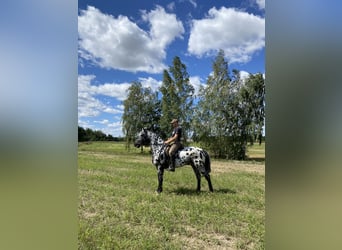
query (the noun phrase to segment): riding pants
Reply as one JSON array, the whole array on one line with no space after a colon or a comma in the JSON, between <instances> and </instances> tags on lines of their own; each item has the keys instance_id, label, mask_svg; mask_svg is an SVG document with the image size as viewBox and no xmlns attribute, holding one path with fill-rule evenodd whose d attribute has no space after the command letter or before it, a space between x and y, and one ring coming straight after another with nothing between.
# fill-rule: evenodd
<instances>
[{"instance_id":1,"label":"riding pants","mask_svg":"<svg viewBox=\"0 0 342 250\"><path fill-rule=\"evenodd\" d=\"M171 145L170 146L168 149L168 155L171 157L174 155L181 146L181 143L180 142L176 142Z\"/></svg>"}]
</instances>

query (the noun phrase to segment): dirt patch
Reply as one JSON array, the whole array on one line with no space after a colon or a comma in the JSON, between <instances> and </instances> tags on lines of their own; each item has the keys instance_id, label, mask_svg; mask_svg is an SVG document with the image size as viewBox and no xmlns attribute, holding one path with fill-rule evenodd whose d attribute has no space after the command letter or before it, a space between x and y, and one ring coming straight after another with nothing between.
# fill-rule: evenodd
<instances>
[{"instance_id":1,"label":"dirt patch","mask_svg":"<svg viewBox=\"0 0 342 250\"><path fill-rule=\"evenodd\" d=\"M222 250L220 249L231 250L236 249L235 247L237 240L233 238L228 236L215 233L206 233L200 232L196 229L190 226L186 226L185 229L187 233L188 236L183 235L179 235L177 234L172 236L176 237L181 240L183 244L183 248L181 249L202 249L207 250L211 249Z\"/></svg>"},{"instance_id":2,"label":"dirt patch","mask_svg":"<svg viewBox=\"0 0 342 250\"><path fill-rule=\"evenodd\" d=\"M240 171L265 175L265 163L263 162L247 161L223 161L212 159L211 160L211 164L212 174L225 173L227 172ZM142 163L151 164L151 158L150 154L145 156L130 156L130 162L135 163ZM101 158L110 159L117 159L123 156L119 155L105 153L93 152L92 156Z\"/></svg>"},{"instance_id":3,"label":"dirt patch","mask_svg":"<svg viewBox=\"0 0 342 250\"><path fill-rule=\"evenodd\" d=\"M249 162L229 161L223 162L225 161L212 161L211 165L212 171L213 174L240 171L254 173L265 175L265 164L259 163Z\"/></svg>"},{"instance_id":4,"label":"dirt patch","mask_svg":"<svg viewBox=\"0 0 342 250\"><path fill-rule=\"evenodd\" d=\"M97 213L84 212L83 215L84 218L86 219L91 218L97 216Z\"/></svg>"}]
</instances>

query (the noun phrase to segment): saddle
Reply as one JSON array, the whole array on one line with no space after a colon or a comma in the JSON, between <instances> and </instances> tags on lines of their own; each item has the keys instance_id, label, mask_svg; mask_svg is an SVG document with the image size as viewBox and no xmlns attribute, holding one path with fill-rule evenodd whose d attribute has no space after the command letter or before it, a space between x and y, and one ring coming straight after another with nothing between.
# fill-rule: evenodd
<instances>
[{"instance_id":1,"label":"saddle","mask_svg":"<svg viewBox=\"0 0 342 250\"><path fill-rule=\"evenodd\" d=\"M181 144L181 145L176 152L177 153L181 150L185 149L184 148L183 144Z\"/></svg>"},{"instance_id":2,"label":"saddle","mask_svg":"<svg viewBox=\"0 0 342 250\"><path fill-rule=\"evenodd\" d=\"M168 150L172 145L173 144L171 144L167 145L164 149L164 151L168 158L170 156L166 153ZM182 143L180 143L180 147L176 150L175 154L177 154L179 151L184 149L184 147Z\"/></svg>"},{"instance_id":3,"label":"saddle","mask_svg":"<svg viewBox=\"0 0 342 250\"><path fill-rule=\"evenodd\" d=\"M166 159L167 167L170 163L171 157L170 157L168 153L167 153L169 148L170 148L172 144L171 145L167 145L164 149ZM180 147L176 150L175 154L176 158L179 152L180 151L184 149L184 148L183 144L180 144Z\"/></svg>"}]
</instances>

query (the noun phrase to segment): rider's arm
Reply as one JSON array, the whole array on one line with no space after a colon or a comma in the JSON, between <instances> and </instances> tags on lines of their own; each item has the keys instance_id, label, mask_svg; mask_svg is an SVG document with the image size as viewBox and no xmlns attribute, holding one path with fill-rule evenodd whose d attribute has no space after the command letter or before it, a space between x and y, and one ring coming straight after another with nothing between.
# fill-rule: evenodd
<instances>
[{"instance_id":1,"label":"rider's arm","mask_svg":"<svg viewBox=\"0 0 342 250\"><path fill-rule=\"evenodd\" d=\"M178 138L178 133L175 134L175 135L164 142L166 144L170 143L174 141Z\"/></svg>"}]
</instances>

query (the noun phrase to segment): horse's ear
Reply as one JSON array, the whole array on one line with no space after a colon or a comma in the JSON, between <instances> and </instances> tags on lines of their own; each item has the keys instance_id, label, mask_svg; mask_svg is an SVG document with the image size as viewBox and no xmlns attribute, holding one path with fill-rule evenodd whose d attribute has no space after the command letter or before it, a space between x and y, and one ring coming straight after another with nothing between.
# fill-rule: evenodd
<instances>
[{"instance_id":1,"label":"horse's ear","mask_svg":"<svg viewBox=\"0 0 342 250\"><path fill-rule=\"evenodd\" d=\"M160 126L156 124L154 124L151 126L151 130L154 132L159 133L160 131Z\"/></svg>"}]
</instances>

